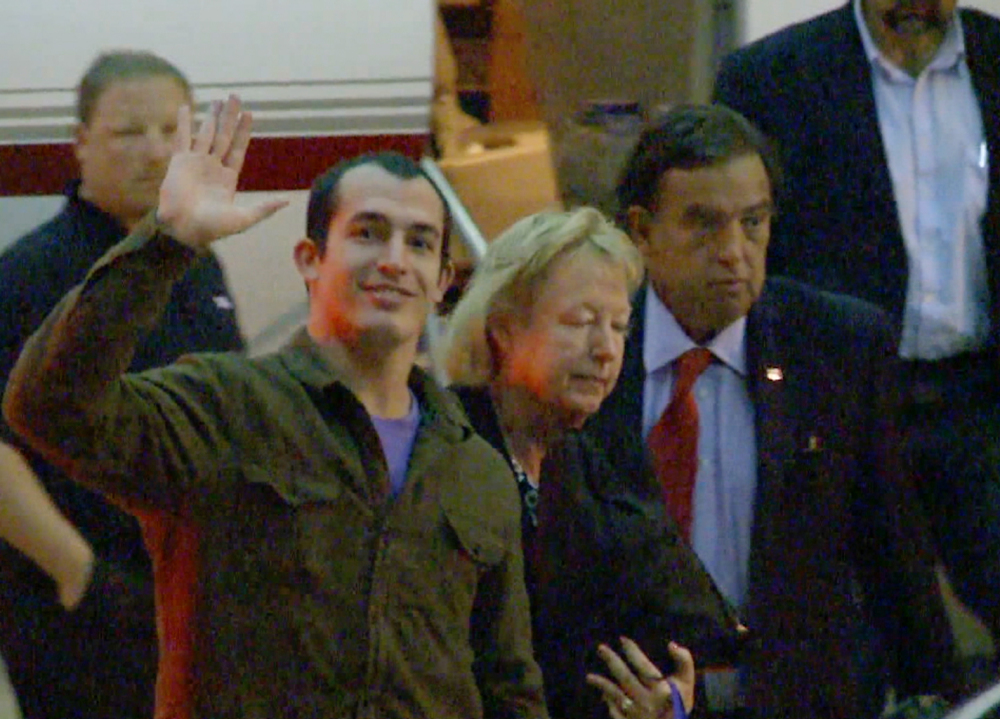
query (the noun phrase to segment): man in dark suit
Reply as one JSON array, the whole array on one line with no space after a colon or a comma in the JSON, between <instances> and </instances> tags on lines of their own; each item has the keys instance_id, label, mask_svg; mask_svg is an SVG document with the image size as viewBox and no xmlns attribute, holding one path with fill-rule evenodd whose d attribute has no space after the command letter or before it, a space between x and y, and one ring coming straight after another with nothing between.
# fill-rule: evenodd
<instances>
[{"instance_id":1,"label":"man in dark suit","mask_svg":"<svg viewBox=\"0 0 1000 719\"><path fill-rule=\"evenodd\" d=\"M1000 416L1000 365L1000 146L1000 20L973 9L956 9L956 0L855 0L839 9L788 28L738 51L722 62L715 98L745 115L778 144L787 174L787 192L776 220L767 271L800 279L821 288L872 300L890 314L899 344L903 398L901 426L920 491L944 561L961 597L991 627L995 640L1000 640Z\"/></svg>"},{"instance_id":2,"label":"man in dark suit","mask_svg":"<svg viewBox=\"0 0 1000 719\"><path fill-rule=\"evenodd\" d=\"M633 325L618 386L587 427L629 476L641 476L651 458L660 472L667 506L687 529L694 549L751 631L750 647L739 670L705 673L705 704L718 716L858 718L878 716L883 696L882 660L893 673L893 685L904 694L948 693L953 651L923 521L900 470L893 435L890 376L895 350L885 316L869 303L821 293L789 280L764 280L778 168L760 133L742 117L722 106L676 107L642 135L617 190L624 221L645 257L649 281L636 299ZM673 398L683 356L708 349L712 360L693 384L696 412L695 473L684 505L669 466L648 443Z\"/></svg>"}]
</instances>

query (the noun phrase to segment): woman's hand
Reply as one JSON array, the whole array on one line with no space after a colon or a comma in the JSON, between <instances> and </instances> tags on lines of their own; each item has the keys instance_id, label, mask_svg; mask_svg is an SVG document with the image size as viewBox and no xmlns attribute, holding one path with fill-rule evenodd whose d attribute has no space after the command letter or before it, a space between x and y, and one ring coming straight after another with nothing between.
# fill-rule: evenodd
<instances>
[{"instance_id":1,"label":"woman's hand","mask_svg":"<svg viewBox=\"0 0 1000 719\"><path fill-rule=\"evenodd\" d=\"M612 719L684 719L694 706L695 669L693 658L688 650L672 642L669 646L670 654L678 669L677 673L668 678L651 662L634 641L622 636L621 641L625 660L605 644L599 645L598 652L607 665L614 680L595 674L588 674L587 682L601 691ZM673 711L675 706L684 713Z\"/></svg>"}]
</instances>

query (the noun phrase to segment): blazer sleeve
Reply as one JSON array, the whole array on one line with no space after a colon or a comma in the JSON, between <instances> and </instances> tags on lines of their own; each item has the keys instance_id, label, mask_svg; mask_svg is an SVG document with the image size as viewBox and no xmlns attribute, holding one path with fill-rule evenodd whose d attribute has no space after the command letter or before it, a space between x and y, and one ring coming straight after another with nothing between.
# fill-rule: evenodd
<instances>
[{"instance_id":1,"label":"blazer sleeve","mask_svg":"<svg viewBox=\"0 0 1000 719\"><path fill-rule=\"evenodd\" d=\"M894 677L893 685L904 695L938 693L952 698L961 692L950 678L955 676L955 649L936 574L936 558L929 529L902 458L902 446L896 422L899 403L897 386L898 362L894 344L887 325L880 322L876 328L877 338L867 359L871 421L868 433L872 444L852 499L854 525L852 529L854 562L859 571L868 606L884 640Z\"/></svg>"}]
</instances>

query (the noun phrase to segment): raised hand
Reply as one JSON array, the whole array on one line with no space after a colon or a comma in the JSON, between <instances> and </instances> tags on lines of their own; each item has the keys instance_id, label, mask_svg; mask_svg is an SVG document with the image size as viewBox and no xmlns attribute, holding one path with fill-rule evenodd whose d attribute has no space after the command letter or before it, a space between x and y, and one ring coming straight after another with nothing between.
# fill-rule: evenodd
<instances>
[{"instance_id":1,"label":"raised hand","mask_svg":"<svg viewBox=\"0 0 1000 719\"><path fill-rule=\"evenodd\" d=\"M216 102L192 141L192 125L190 107L184 106L179 111L172 157L160 190L158 217L172 237L188 246L199 249L222 237L241 232L265 219L287 204L286 200L273 200L249 207L238 206L234 202L238 179L249 143L252 120L250 111L243 111L238 96L231 95L225 103Z\"/></svg>"}]
</instances>

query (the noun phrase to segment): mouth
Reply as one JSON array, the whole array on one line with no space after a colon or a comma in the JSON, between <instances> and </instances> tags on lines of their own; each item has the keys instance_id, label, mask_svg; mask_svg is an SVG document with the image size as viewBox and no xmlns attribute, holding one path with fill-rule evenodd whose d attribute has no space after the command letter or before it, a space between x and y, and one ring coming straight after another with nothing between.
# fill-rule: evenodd
<instances>
[{"instance_id":1,"label":"mouth","mask_svg":"<svg viewBox=\"0 0 1000 719\"><path fill-rule=\"evenodd\" d=\"M576 383L598 390L602 391L607 388L609 382L605 377L586 374L571 374L571 380Z\"/></svg>"},{"instance_id":2,"label":"mouth","mask_svg":"<svg viewBox=\"0 0 1000 719\"><path fill-rule=\"evenodd\" d=\"M391 304L401 302L416 295L412 292L399 286L390 284L378 283L376 284L362 284L360 288L364 294L368 296L377 302Z\"/></svg>"},{"instance_id":3,"label":"mouth","mask_svg":"<svg viewBox=\"0 0 1000 719\"><path fill-rule=\"evenodd\" d=\"M898 32L910 29L926 30L931 29L943 29L947 24L947 20L936 6L923 4L915 5L905 3L901 6L896 6L886 11L883 16L884 23L891 31Z\"/></svg>"},{"instance_id":4,"label":"mouth","mask_svg":"<svg viewBox=\"0 0 1000 719\"><path fill-rule=\"evenodd\" d=\"M710 283L710 286L724 291L731 292L742 290L747 285L747 281L739 278L730 278L726 279L716 280Z\"/></svg>"}]
</instances>

